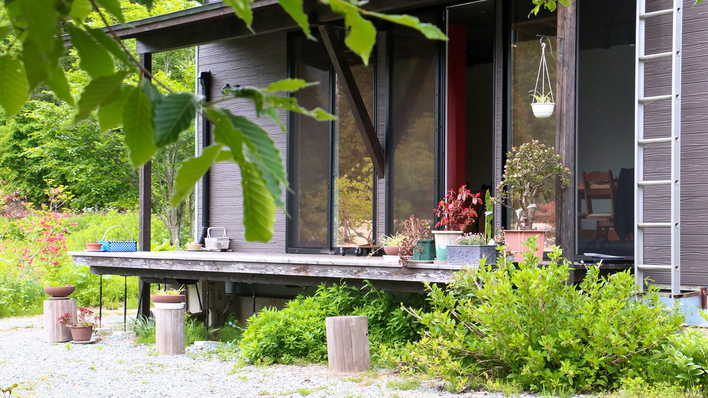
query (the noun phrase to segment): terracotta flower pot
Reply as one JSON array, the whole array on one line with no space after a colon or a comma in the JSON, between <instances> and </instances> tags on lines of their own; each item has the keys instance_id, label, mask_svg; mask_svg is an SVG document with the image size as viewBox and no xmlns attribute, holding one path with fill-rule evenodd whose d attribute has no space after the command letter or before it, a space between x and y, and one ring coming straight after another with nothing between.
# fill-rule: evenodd
<instances>
[{"instance_id":1,"label":"terracotta flower pot","mask_svg":"<svg viewBox=\"0 0 708 398\"><path fill-rule=\"evenodd\" d=\"M43 288L46 294L50 295L51 297L55 297L60 298L67 297L75 291L75 286L60 286L52 287L48 286Z\"/></svg>"},{"instance_id":2,"label":"terracotta flower pot","mask_svg":"<svg viewBox=\"0 0 708 398\"><path fill-rule=\"evenodd\" d=\"M545 231L541 230L504 230L505 238L505 242L513 253L515 253L514 260L515 262L519 262L523 261L523 253L527 252L528 248L522 243L527 241L532 236L536 236L538 245L536 254L539 259L543 260L543 253L545 238Z\"/></svg>"},{"instance_id":3,"label":"terracotta flower pot","mask_svg":"<svg viewBox=\"0 0 708 398\"><path fill-rule=\"evenodd\" d=\"M91 250L93 251L102 249L102 244L100 243L85 243L86 247L87 250Z\"/></svg>"},{"instance_id":4,"label":"terracotta flower pot","mask_svg":"<svg viewBox=\"0 0 708 398\"><path fill-rule=\"evenodd\" d=\"M93 331L93 326L70 326L73 341L90 341Z\"/></svg>"},{"instance_id":5,"label":"terracotta flower pot","mask_svg":"<svg viewBox=\"0 0 708 398\"><path fill-rule=\"evenodd\" d=\"M151 300L155 303L180 303L185 302L185 300L186 296L182 295L150 295Z\"/></svg>"},{"instance_id":6,"label":"terracotta flower pot","mask_svg":"<svg viewBox=\"0 0 708 398\"><path fill-rule=\"evenodd\" d=\"M391 255L396 256L394 255L399 255L400 247L396 246L384 246L383 249L386 255Z\"/></svg>"}]
</instances>

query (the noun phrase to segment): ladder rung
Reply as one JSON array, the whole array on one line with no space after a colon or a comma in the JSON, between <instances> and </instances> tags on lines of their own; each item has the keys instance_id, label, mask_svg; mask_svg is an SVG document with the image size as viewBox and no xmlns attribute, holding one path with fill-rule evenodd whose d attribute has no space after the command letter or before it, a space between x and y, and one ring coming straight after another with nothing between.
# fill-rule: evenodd
<instances>
[{"instance_id":1,"label":"ladder rung","mask_svg":"<svg viewBox=\"0 0 708 398\"><path fill-rule=\"evenodd\" d=\"M641 270L663 270L670 271L674 268L670 265L649 265L644 264L640 265L637 265L637 268Z\"/></svg>"},{"instance_id":2,"label":"ladder rung","mask_svg":"<svg viewBox=\"0 0 708 398\"><path fill-rule=\"evenodd\" d=\"M674 10L675 9L667 9L663 10L644 13L640 15L640 19L646 19L665 15L669 15L673 14Z\"/></svg>"},{"instance_id":3,"label":"ladder rung","mask_svg":"<svg viewBox=\"0 0 708 398\"><path fill-rule=\"evenodd\" d=\"M660 53L648 55L640 56L639 59L641 61L654 60L652 59L670 58L673 54L673 52L663 52L665 53Z\"/></svg>"},{"instance_id":4,"label":"ladder rung","mask_svg":"<svg viewBox=\"0 0 708 398\"><path fill-rule=\"evenodd\" d=\"M655 101L669 100L673 98L673 95L669 94L670 95L664 95L640 98L639 101L640 103L657 102Z\"/></svg>"},{"instance_id":5,"label":"ladder rung","mask_svg":"<svg viewBox=\"0 0 708 398\"><path fill-rule=\"evenodd\" d=\"M651 180L647 181L641 181L637 184L640 186L652 186L667 185L671 185L671 180Z\"/></svg>"},{"instance_id":6,"label":"ladder rung","mask_svg":"<svg viewBox=\"0 0 708 398\"><path fill-rule=\"evenodd\" d=\"M673 225L670 223L639 223L637 224L639 228L669 228Z\"/></svg>"},{"instance_id":7,"label":"ladder rung","mask_svg":"<svg viewBox=\"0 0 708 398\"><path fill-rule=\"evenodd\" d=\"M669 143L673 140L672 139L671 137L664 137L666 138L661 138L643 139L638 141L638 143L642 145L660 143Z\"/></svg>"}]
</instances>

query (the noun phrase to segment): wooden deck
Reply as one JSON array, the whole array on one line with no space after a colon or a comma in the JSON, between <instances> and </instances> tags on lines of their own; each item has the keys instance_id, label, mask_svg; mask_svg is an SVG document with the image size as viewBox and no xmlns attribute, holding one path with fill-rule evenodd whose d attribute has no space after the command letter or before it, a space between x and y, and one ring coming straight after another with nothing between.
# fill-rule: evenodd
<instances>
[{"instance_id":1,"label":"wooden deck","mask_svg":"<svg viewBox=\"0 0 708 398\"><path fill-rule=\"evenodd\" d=\"M303 286L316 286L324 282L337 282L342 279L347 279L350 284L357 285L365 280L369 280L379 287L391 290L415 292L423 290L423 281L446 283L451 281L453 273L460 270L462 266L441 264L410 264L406 270L396 263L385 262L381 257L364 257L332 255L283 254L279 255L223 252L196 252L175 251L171 252L143 252L121 253L89 252L69 252L75 265L87 265L94 274L129 276L138 276L153 280L204 280Z\"/></svg>"}]
</instances>

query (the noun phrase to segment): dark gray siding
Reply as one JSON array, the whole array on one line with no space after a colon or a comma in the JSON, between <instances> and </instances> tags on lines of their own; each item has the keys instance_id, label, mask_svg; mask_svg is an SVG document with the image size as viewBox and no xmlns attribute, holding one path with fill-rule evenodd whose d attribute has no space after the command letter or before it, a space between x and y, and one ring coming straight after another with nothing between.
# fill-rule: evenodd
<instances>
[{"instance_id":1,"label":"dark gray siding","mask_svg":"<svg viewBox=\"0 0 708 398\"><path fill-rule=\"evenodd\" d=\"M388 73L386 51L386 32L379 32L377 38L377 88L376 99L377 103L376 116L376 127L379 140L386 154L386 134L388 115ZM385 179L377 179L376 186L377 190L376 201L376 230L377 238L386 233L385 225L386 197L386 188Z\"/></svg>"},{"instance_id":2,"label":"dark gray siding","mask_svg":"<svg viewBox=\"0 0 708 398\"><path fill-rule=\"evenodd\" d=\"M708 243L708 67L706 61L708 54L708 8L705 3L692 8L694 0L685 0L684 5L682 79L682 110L681 221L681 251L682 285L703 286L708 285L708 259L705 254ZM667 187L658 187L648 190L645 202L645 221L667 221L669 217L669 191ZM670 50L670 40L671 32L670 17L662 17L648 25L646 54ZM647 264L667 264L669 250L668 231L652 231L647 234L645 255ZM670 63L662 61L647 67L646 95L656 95L670 92ZM663 179L669 177L668 150L667 144L647 150L645 158L646 170L645 179ZM668 103L651 105L647 112L646 135L651 138L668 135L670 115ZM647 10L652 11L669 7L671 3L664 0L648 2ZM668 273L650 273L657 283L669 283Z\"/></svg>"},{"instance_id":3,"label":"dark gray siding","mask_svg":"<svg viewBox=\"0 0 708 398\"><path fill-rule=\"evenodd\" d=\"M222 97L221 91L225 84L258 87L267 87L270 82L287 78L287 33L273 33L200 46L199 53L199 63L201 71L211 70L213 79L212 98L217 99ZM239 169L234 163L225 162L213 165L211 177L211 226L225 227L231 240L231 249L240 252L285 253L285 216L282 210L278 210L273 238L268 244L245 242L244 229L242 222L243 208L243 197L241 187L241 177ZM286 153L286 134L270 119L264 118L256 121L269 133L285 159ZM247 116L252 120L256 120L253 103L245 100L232 100L221 104L236 114ZM282 110L281 121L285 124L286 116ZM281 199L285 203L285 194Z\"/></svg>"}]
</instances>

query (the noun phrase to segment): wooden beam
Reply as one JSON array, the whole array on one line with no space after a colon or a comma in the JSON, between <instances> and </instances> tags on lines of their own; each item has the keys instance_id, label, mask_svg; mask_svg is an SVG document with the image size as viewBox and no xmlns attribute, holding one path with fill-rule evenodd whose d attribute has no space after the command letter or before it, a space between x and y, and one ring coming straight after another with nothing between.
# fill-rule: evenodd
<instances>
[{"instance_id":1,"label":"wooden beam","mask_svg":"<svg viewBox=\"0 0 708 398\"><path fill-rule=\"evenodd\" d=\"M138 245L140 251L147 252L151 251L151 160L140 167L139 184L139 240ZM150 284L142 281L139 281L139 291L138 296L141 301L139 304L139 314L148 318L150 309L150 300L149 296L150 288ZM148 53L140 55L140 63L148 72L152 72L152 54Z\"/></svg>"},{"instance_id":2,"label":"wooden beam","mask_svg":"<svg viewBox=\"0 0 708 398\"><path fill-rule=\"evenodd\" d=\"M357 126L361 134L377 175L381 180L385 175L385 156L361 94L356 83L354 76L345 58L345 48L336 36L332 28L325 26L320 26L319 29L328 53L337 75L343 82L344 92L349 104Z\"/></svg>"},{"instance_id":3,"label":"wooden beam","mask_svg":"<svg viewBox=\"0 0 708 398\"><path fill-rule=\"evenodd\" d=\"M576 51L577 33L577 7L576 2L572 2L570 6L559 6L557 13L558 22L557 35L563 38L562 57L558 64L557 77L556 116L557 120L556 149L563 159L564 165L570 169L570 185L562 190L557 185L556 194L557 211L556 216L557 243L562 247L564 256L572 261L576 248L576 194L577 190L576 177L576 69L577 55ZM569 280L572 284L574 277L571 271Z\"/></svg>"}]
</instances>

